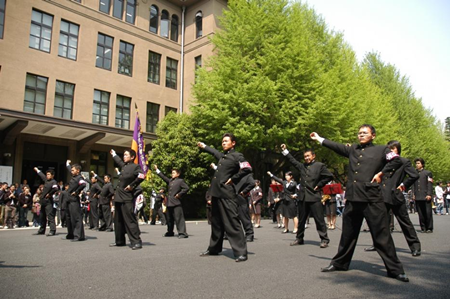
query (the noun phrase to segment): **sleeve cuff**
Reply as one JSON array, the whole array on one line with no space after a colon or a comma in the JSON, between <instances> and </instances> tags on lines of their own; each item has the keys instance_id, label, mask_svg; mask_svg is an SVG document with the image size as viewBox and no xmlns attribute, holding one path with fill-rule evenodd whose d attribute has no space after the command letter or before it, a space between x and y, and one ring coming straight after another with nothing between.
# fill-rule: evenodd
<instances>
[{"instance_id":1,"label":"sleeve cuff","mask_svg":"<svg viewBox=\"0 0 450 299\"><path fill-rule=\"evenodd\" d=\"M320 144L322 144L325 139L326 138L321 137L317 137L319 138L317 139Z\"/></svg>"},{"instance_id":2,"label":"sleeve cuff","mask_svg":"<svg viewBox=\"0 0 450 299\"><path fill-rule=\"evenodd\" d=\"M289 153L290 152L286 149L282 151L282 154L285 156L287 156Z\"/></svg>"},{"instance_id":3,"label":"sleeve cuff","mask_svg":"<svg viewBox=\"0 0 450 299\"><path fill-rule=\"evenodd\" d=\"M158 169L156 169L156 173L159 174L162 172Z\"/></svg>"}]
</instances>

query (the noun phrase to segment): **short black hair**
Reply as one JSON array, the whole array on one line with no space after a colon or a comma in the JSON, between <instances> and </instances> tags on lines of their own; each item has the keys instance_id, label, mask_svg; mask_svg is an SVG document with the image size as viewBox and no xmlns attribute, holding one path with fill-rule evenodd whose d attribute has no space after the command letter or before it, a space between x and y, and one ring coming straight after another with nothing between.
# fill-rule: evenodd
<instances>
[{"instance_id":1,"label":"short black hair","mask_svg":"<svg viewBox=\"0 0 450 299\"><path fill-rule=\"evenodd\" d=\"M53 177L55 175L55 171L53 169L49 169L45 172L48 173L50 173Z\"/></svg>"},{"instance_id":2,"label":"short black hair","mask_svg":"<svg viewBox=\"0 0 450 299\"><path fill-rule=\"evenodd\" d=\"M305 149L303 153L306 154L304 153L311 152L312 155L315 155L315 153L313 149L312 148L309 148Z\"/></svg>"},{"instance_id":3,"label":"short black hair","mask_svg":"<svg viewBox=\"0 0 450 299\"><path fill-rule=\"evenodd\" d=\"M235 135L231 133L225 133L224 135L223 133L222 139L226 137L229 137L232 142L233 142L233 141L237 143Z\"/></svg>"},{"instance_id":4,"label":"short black hair","mask_svg":"<svg viewBox=\"0 0 450 299\"><path fill-rule=\"evenodd\" d=\"M136 152L132 149L130 148L128 149L127 149L123 152L129 152L131 158L134 159L135 159L137 155L136 156Z\"/></svg>"},{"instance_id":5,"label":"short black hair","mask_svg":"<svg viewBox=\"0 0 450 299\"><path fill-rule=\"evenodd\" d=\"M284 174L286 175L293 176L293 175L292 171L288 171Z\"/></svg>"},{"instance_id":6,"label":"short black hair","mask_svg":"<svg viewBox=\"0 0 450 299\"><path fill-rule=\"evenodd\" d=\"M425 167L425 163L424 159L419 157L420 158L415 158L414 161L415 164L417 161L421 162L422 166Z\"/></svg>"},{"instance_id":7,"label":"short black hair","mask_svg":"<svg viewBox=\"0 0 450 299\"><path fill-rule=\"evenodd\" d=\"M111 175L109 174L105 174L104 176L109 177L107 178L111 179Z\"/></svg>"},{"instance_id":8,"label":"short black hair","mask_svg":"<svg viewBox=\"0 0 450 299\"><path fill-rule=\"evenodd\" d=\"M177 168L172 168L172 171L175 171L179 174L181 174L181 171Z\"/></svg>"},{"instance_id":9,"label":"short black hair","mask_svg":"<svg viewBox=\"0 0 450 299\"><path fill-rule=\"evenodd\" d=\"M397 148L398 153L400 156L401 152L401 145L399 141L395 140L392 140L388 142L387 145L390 149L395 148L393 147Z\"/></svg>"},{"instance_id":10,"label":"short black hair","mask_svg":"<svg viewBox=\"0 0 450 299\"><path fill-rule=\"evenodd\" d=\"M81 165L77 164L73 164L71 167L71 168L75 168L76 170L81 171L82 167L81 169Z\"/></svg>"},{"instance_id":11,"label":"short black hair","mask_svg":"<svg viewBox=\"0 0 450 299\"><path fill-rule=\"evenodd\" d=\"M364 127L368 127L371 131L374 136L376 134L376 130L372 125L368 124L363 124L359 126L358 130Z\"/></svg>"}]
</instances>

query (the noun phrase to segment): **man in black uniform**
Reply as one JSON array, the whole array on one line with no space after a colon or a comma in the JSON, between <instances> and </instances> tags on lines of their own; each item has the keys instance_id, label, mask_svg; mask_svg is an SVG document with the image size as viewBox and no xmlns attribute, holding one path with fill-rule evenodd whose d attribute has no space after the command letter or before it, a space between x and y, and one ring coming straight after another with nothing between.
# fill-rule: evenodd
<instances>
[{"instance_id":1,"label":"man in black uniform","mask_svg":"<svg viewBox=\"0 0 450 299\"><path fill-rule=\"evenodd\" d=\"M373 144L376 134L375 128L367 124L359 126L358 139L360 144L347 145L338 143L322 138L316 133L311 133L311 139L318 141L324 146L349 159L348 181L346 188L346 205L343 215L343 228L338 251L328 267L322 268L322 272L343 271L348 270L357 242L363 220L365 218L370 229L375 248L382 258L386 267L388 276L404 282L409 281L397 256L394 243L390 233L388 216L381 192L380 183L383 175L399 168L402 163L396 154L391 152L386 146L377 146Z\"/></svg>"},{"instance_id":2,"label":"man in black uniform","mask_svg":"<svg viewBox=\"0 0 450 299\"><path fill-rule=\"evenodd\" d=\"M99 221L98 204L99 206L98 199L100 194L102 190L97 181L97 176L94 175L91 179L91 187L89 191L89 194L88 201L90 205L89 218L90 229L93 230L98 230L99 228Z\"/></svg>"},{"instance_id":3,"label":"man in black uniform","mask_svg":"<svg viewBox=\"0 0 450 299\"><path fill-rule=\"evenodd\" d=\"M295 241L290 244L292 246L304 244L305 225L310 213L315 221L317 231L321 240L320 248L324 248L328 247L329 241L326 224L324 219L323 206L321 200L321 190L327 183L333 179L333 176L323 163L315 161L315 154L313 150L309 149L304 152L304 156L305 164L298 162L288 151L285 144L282 144L281 147L283 155L287 157L290 162L300 171L300 184L301 186L299 198L299 220L298 229Z\"/></svg>"},{"instance_id":4,"label":"man in black uniform","mask_svg":"<svg viewBox=\"0 0 450 299\"><path fill-rule=\"evenodd\" d=\"M166 214L167 218L167 232L162 236L166 237L170 237L174 236L174 224L176 223L178 234L178 238L188 238L188 235L186 231L186 226L181 201L180 201L184 194L188 193L189 187L184 180L180 178L180 171L177 169L172 169L171 174L171 180L167 177L158 169L157 165L154 165L155 170L159 177L163 179L168 185L168 189L167 212Z\"/></svg>"},{"instance_id":5,"label":"man in black uniform","mask_svg":"<svg viewBox=\"0 0 450 299\"><path fill-rule=\"evenodd\" d=\"M151 220L150 225L155 225L156 223L156 218L157 214L159 216L159 220L161 225L166 225L166 218L164 213L163 212L162 205L165 199L165 190L166 189L162 188L158 191L160 192L154 196L155 198L154 207L152 212L152 216Z\"/></svg>"},{"instance_id":6,"label":"man in black uniform","mask_svg":"<svg viewBox=\"0 0 450 299\"><path fill-rule=\"evenodd\" d=\"M66 212L68 205L68 201L69 195L67 191L69 187L69 184L64 184L64 188L62 192L61 190L60 197L60 206L61 222L61 226L63 227L67 227L67 221Z\"/></svg>"},{"instance_id":7,"label":"man in black uniform","mask_svg":"<svg viewBox=\"0 0 450 299\"><path fill-rule=\"evenodd\" d=\"M56 232L56 228L55 217L56 210L53 205L53 194L59 190L57 182L54 178L54 171L50 169L46 171L46 176L36 167L34 169L42 180L44 181L44 187L42 192L40 196L40 202L41 206L40 219L41 225L38 231L35 235L44 235L46 230L47 222L50 228L50 232L46 236L54 236Z\"/></svg>"},{"instance_id":8,"label":"man in black uniform","mask_svg":"<svg viewBox=\"0 0 450 299\"><path fill-rule=\"evenodd\" d=\"M238 216L238 204L236 192L233 184L237 184L243 177L252 172L252 168L241 153L235 151L236 140L233 134L227 133L222 136L222 146L224 154L208 146L201 142L197 143L198 147L215 156L218 160L218 167L211 182L212 209L211 234L210 244L207 250L201 254L201 256L218 255L222 250L224 232L226 232L231 246L237 262L247 261L247 245Z\"/></svg>"},{"instance_id":9,"label":"man in black uniform","mask_svg":"<svg viewBox=\"0 0 450 299\"><path fill-rule=\"evenodd\" d=\"M66 211L67 231L66 239L74 239L80 241L84 241L85 239L84 227L83 222L80 203L80 194L86 186L86 182L80 173L81 171L81 166L78 164L70 165L71 161L67 159L67 169L72 173L72 177L69 183L69 187L67 191L69 195L67 205Z\"/></svg>"},{"instance_id":10,"label":"man in black uniform","mask_svg":"<svg viewBox=\"0 0 450 299\"><path fill-rule=\"evenodd\" d=\"M99 195L98 205L99 207L99 216L102 220L102 224L99 228L99 231L103 231L112 232L113 230L113 225L111 213L111 205L112 199L114 195L114 189L111 182L111 174L104 174L103 179L92 171L91 172L92 174L103 186Z\"/></svg>"},{"instance_id":11,"label":"man in black uniform","mask_svg":"<svg viewBox=\"0 0 450 299\"><path fill-rule=\"evenodd\" d=\"M403 191L409 189L414 182L418 179L418 175L408 159L402 157L398 157L402 162L402 166L394 172L389 173L389 176L383 176L382 192L383 198L388 212L392 211L399 223L413 256L421 256L421 245L413 225L410 220ZM401 152L401 146L400 142L394 140L387 143L387 145L392 151L400 156ZM374 251L376 247L372 246L364 249L366 251ZM406 174L409 177L405 180Z\"/></svg>"},{"instance_id":12,"label":"man in black uniform","mask_svg":"<svg viewBox=\"0 0 450 299\"><path fill-rule=\"evenodd\" d=\"M418 212L421 229L422 232L431 233L433 232L432 200L433 190L433 176L431 172L424 169L425 161L421 158L417 158L414 160L417 171L419 175L419 179L415 182L412 188L413 195L416 205L416 209Z\"/></svg>"},{"instance_id":13,"label":"man in black uniform","mask_svg":"<svg viewBox=\"0 0 450 299\"><path fill-rule=\"evenodd\" d=\"M110 247L121 246L126 246L125 232L128 236L133 250L142 249L142 241L140 237L140 232L137 219L134 213L134 206L133 199L134 189L141 184L146 175L142 172L141 167L133 162L136 156L136 152L131 149L127 149L123 155L123 160L116 154L114 150L111 150L111 154L116 164L121 167L119 178L119 182L116 189L114 197L115 209L114 217L115 243L110 244Z\"/></svg>"}]
</instances>

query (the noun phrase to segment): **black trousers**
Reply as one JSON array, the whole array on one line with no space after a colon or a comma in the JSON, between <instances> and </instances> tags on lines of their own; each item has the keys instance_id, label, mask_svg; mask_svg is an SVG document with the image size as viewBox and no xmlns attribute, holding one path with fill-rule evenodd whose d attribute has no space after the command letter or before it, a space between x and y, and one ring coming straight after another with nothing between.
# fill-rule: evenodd
<instances>
[{"instance_id":1,"label":"black trousers","mask_svg":"<svg viewBox=\"0 0 450 299\"><path fill-rule=\"evenodd\" d=\"M299 221L296 239L303 241L305 232L305 226L306 222L310 215L312 215L315 221L317 231L320 237L321 242L327 243L331 242L327 235L327 227L324 218L323 205L320 201L314 202L301 201L297 204L299 205L298 211L299 210L300 217L299 215Z\"/></svg>"},{"instance_id":2,"label":"black trousers","mask_svg":"<svg viewBox=\"0 0 450 299\"><path fill-rule=\"evenodd\" d=\"M175 224L179 235L187 235L186 228L185 220L183 210L181 205L177 205L179 206L167 207L167 211L166 215L167 219L167 233L169 234L173 234L174 232L174 226Z\"/></svg>"},{"instance_id":3,"label":"black trousers","mask_svg":"<svg viewBox=\"0 0 450 299\"><path fill-rule=\"evenodd\" d=\"M142 243L140 236L140 231L136 215L134 213L134 206L133 202L115 202L114 222L115 236L115 243L119 245L125 245L126 243L125 234L127 234L129 238L132 245Z\"/></svg>"},{"instance_id":4,"label":"black trousers","mask_svg":"<svg viewBox=\"0 0 450 299\"><path fill-rule=\"evenodd\" d=\"M62 209L60 210L61 220L61 225L62 227L66 227L67 226L66 213L66 209Z\"/></svg>"},{"instance_id":5,"label":"black trousers","mask_svg":"<svg viewBox=\"0 0 450 299\"><path fill-rule=\"evenodd\" d=\"M19 227L24 227L24 226L28 227L29 226L27 218L28 213L29 209L30 208L19 207Z\"/></svg>"},{"instance_id":6,"label":"black trousers","mask_svg":"<svg viewBox=\"0 0 450 299\"><path fill-rule=\"evenodd\" d=\"M429 201L417 201L416 199L416 209L418 213L419 217L420 226L422 231L426 231L429 230L433 231L433 222L432 209L432 205L431 200Z\"/></svg>"},{"instance_id":7,"label":"black trousers","mask_svg":"<svg viewBox=\"0 0 450 299\"><path fill-rule=\"evenodd\" d=\"M254 237L254 229L251 220L250 214L249 207L245 199L241 199L245 201L244 202L239 204L238 207L238 215L239 219L241 222L245 232L245 236L248 237Z\"/></svg>"},{"instance_id":8,"label":"black trousers","mask_svg":"<svg viewBox=\"0 0 450 299\"><path fill-rule=\"evenodd\" d=\"M45 233L47 224L47 222L50 228L50 232L56 232L55 216L56 210L53 206L52 202L48 201L44 202L46 203L41 204L40 219L40 223L41 225L38 231L38 233L43 234Z\"/></svg>"},{"instance_id":9,"label":"black trousers","mask_svg":"<svg viewBox=\"0 0 450 299\"><path fill-rule=\"evenodd\" d=\"M98 200L96 199L91 199L90 201L90 205L89 220L90 228L96 229L99 228L99 217Z\"/></svg>"},{"instance_id":10,"label":"black trousers","mask_svg":"<svg viewBox=\"0 0 450 299\"><path fill-rule=\"evenodd\" d=\"M277 223L278 219L277 221L277 214L281 214L278 211L278 210L280 207L281 202L280 201L275 203L272 206L272 219L274 223Z\"/></svg>"},{"instance_id":11,"label":"black trousers","mask_svg":"<svg viewBox=\"0 0 450 299\"><path fill-rule=\"evenodd\" d=\"M223 248L223 241L224 231L226 233L234 254L236 257L244 255L247 255L247 244L238 215L238 205L237 200L212 197L212 211L210 244L208 250L214 253L220 253Z\"/></svg>"},{"instance_id":12,"label":"black trousers","mask_svg":"<svg viewBox=\"0 0 450 299\"><path fill-rule=\"evenodd\" d=\"M343 215L342 232L337 254L332 259L331 264L339 268L348 269L355 249L363 220L365 218L369 227L375 249L382 258L388 273L392 275L404 274L403 266L397 256L395 246L389 228L389 222L385 204L382 202L369 203L365 202L357 202L347 201Z\"/></svg>"},{"instance_id":13,"label":"black trousers","mask_svg":"<svg viewBox=\"0 0 450 299\"><path fill-rule=\"evenodd\" d=\"M68 202L66 211L67 233L68 231L66 238L71 239L85 240L85 235L81 209L80 202L76 201Z\"/></svg>"},{"instance_id":14,"label":"black trousers","mask_svg":"<svg viewBox=\"0 0 450 299\"><path fill-rule=\"evenodd\" d=\"M111 210L110 204L103 204L99 206L99 218L103 219L102 220L101 225L99 228L99 229L104 230L108 229L112 230L113 228L113 224Z\"/></svg>"},{"instance_id":15,"label":"black trousers","mask_svg":"<svg viewBox=\"0 0 450 299\"><path fill-rule=\"evenodd\" d=\"M419 240L415 229L409 217L408 211L405 203L401 203L403 204L397 205L385 204L388 211L392 211L396 217L404 235L409 247L411 251L417 250L420 251L421 249L421 244Z\"/></svg>"},{"instance_id":16,"label":"black trousers","mask_svg":"<svg viewBox=\"0 0 450 299\"><path fill-rule=\"evenodd\" d=\"M166 219L164 214L162 210L162 208L156 208L158 209L153 209L152 212L151 224L155 224L156 222L156 218L157 214L159 216L159 220L161 223L161 225L166 225Z\"/></svg>"}]
</instances>

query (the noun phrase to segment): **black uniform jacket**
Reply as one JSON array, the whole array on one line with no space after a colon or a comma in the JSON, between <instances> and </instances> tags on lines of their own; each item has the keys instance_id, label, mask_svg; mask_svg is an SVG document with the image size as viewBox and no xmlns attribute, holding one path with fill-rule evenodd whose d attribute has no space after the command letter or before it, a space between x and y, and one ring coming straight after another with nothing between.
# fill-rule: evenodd
<instances>
[{"instance_id":1,"label":"black uniform jacket","mask_svg":"<svg viewBox=\"0 0 450 299\"><path fill-rule=\"evenodd\" d=\"M254 188L255 184L254 178L252 173L249 173L239 181L239 182L236 186L236 191L238 195L238 200L240 205L248 205L248 203L246 199L248 196L250 191Z\"/></svg>"},{"instance_id":2,"label":"black uniform jacket","mask_svg":"<svg viewBox=\"0 0 450 299\"><path fill-rule=\"evenodd\" d=\"M279 178L275 176L271 177L278 182L282 184L283 188L282 194L281 195L281 199L286 202L296 200L296 196L295 198L297 187L297 183L293 180L288 183L286 180L284 181ZM294 197L294 198L292 197L293 195Z\"/></svg>"},{"instance_id":3,"label":"black uniform jacket","mask_svg":"<svg viewBox=\"0 0 450 299\"><path fill-rule=\"evenodd\" d=\"M73 176L69 182L69 187L67 191L69 195L68 202L75 202L80 201L79 195L82 190L86 187L86 182L80 173L79 175ZM71 171L71 167L69 164L67 167L69 172ZM75 196L71 194L75 192Z\"/></svg>"},{"instance_id":4,"label":"black uniform jacket","mask_svg":"<svg viewBox=\"0 0 450 299\"><path fill-rule=\"evenodd\" d=\"M116 164L118 164L121 168L118 185L117 186L114 199L115 202L133 202L133 190L128 191L124 190L128 185L133 189L137 187L144 179L146 175L142 171L140 166L136 164L131 162L127 163L124 163L121 158L116 154L113 158Z\"/></svg>"},{"instance_id":5,"label":"black uniform jacket","mask_svg":"<svg viewBox=\"0 0 450 299\"><path fill-rule=\"evenodd\" d=\"M413 186L412 189L414 197L416 201L424 201L426 200L426 196L432 196L433 194L432 173L427 170L423 169L420 171L418 171L419 177L419 179L415 181Z\"/></svg>"},{"instance_id":6,"label":"black uniform jacket","mask_svg":"<svg viewBox=\"0 0 450 299\"><path fill-rule=\"evenodd\" d=\"M403 157L398 157L403 162L402 166L394 172L391 171L389 174L383 177L382 191L384 202L393 205L399 205L405 203L405 199L402 191L396 188L403 184L405 189L409 189L419 177L418 173L416 171L412 166L411 162L407 159ZM405 180L406 174L408 176Z\"/></svg>"},{"instance_id":7,"label":"black uniform jacket","mask_svg":"<svg viewBox=\"0 0 450 299\"><path fill-rule=\"evenodd\" d=\"M187 193L189 189L189 187L185 182L184 180L178 177L176 178L170 178L166 177L163 173L159 171L158 176L160 176L168 185L168 199L167 206L170 207L181 205L181 203L180 199L181 199L183 195ZM177 194L179 197L178 199L176 196Z\"/></svg>"},{"instance_id":8,"label":"black uniform jacket","mask_svg":"<svg viewBox=\"0 0 450 299\"><path fill-rule=\"evenodd\" d=\"M361 202L383 202L383 198L381 192L380 184L375 182L371 183L374 176L381 171L385 175L391 171L397 170L402 164L401 160L386 146L377 146L372 143L364 144L354 144L350 146L338 143L325 139L322 145L334 151L340 155L349 158L349 164L345 197L348 201Z\"/></svg>"},{"instance_id":9,"label":"black uniform jacket","mask_svg":"<svg viewBox=\"0 0 450 299\"><path fill-rule=\"evenodd\" d=\"M302 201L311 202L316 202L321 201L321 191L323 186L324 186L334 178L332 174L323 163L314 161L308 164L303 164L299 162L289 153L286 156L289 160L300 172L300 182L301 186L299 194L300 198L298 200ZM317 185L318 189L314 190Z\"/></svg>"},{"instance_id":10,"label":"black uniform jacket","mask_svg":"<svg viewBox=\"0 0 450 299\"><path fill-rule=\"evenodd\" d=\"M222 153L208 146L205 146L204 150L209 153L215 156L219 161L211 183L211 189L210 187L211 196L218 198L231 199L236 199L237 194L235 186L243 177L252 172L252 168L241 153L237 152L233 149ZM229 185L224 184L231 178L233 184Z\"/></svg>"},{"instance_id":11,"label":"black uniform jacket","mask_svg":"<svg viewBox=\"0 0 450 299\"><path fill-rule=\"evenodd\" d=\"M90 189L89 192L89 201L91 201L97 199L98 199L99 196L102 190L102 189L97 182L93 184L92 184Z\"/></svg>"},{"instance_id":12,"label":"black uniform jacket","mask_svg":"<svg viewBox=\"0 0 450 299\"><path fill-rule=\"evenodd\" d=\"M109 205L112 200L113 195L114 197L114 191L115 193L113 186L111 182L105 183L103 179L101 177L97 176L97 180L101 183L103 184L103 186L99 195L99 204L102 205Z\"/></svg>"},{"instance_id":13,"label":"black uniform jacket","mask_svg":"<svg viewBox=\"0 0 450 299\"><path fill-rule=\"evenodd\" d=\"M39 177L44 181L44 186L43 191L40 196L40 201L41 205L46 204L49 202L53 204L53 194L60 189L59 188L57 181L53 179L49 180L47 180L46 175L43 174L43 172L38 172Z\"/></svg>"},{"instance_id":14,"label":"black uniform jacket","mask_svg":"<svg viewBox=\"0 0 450 299\"><path fill-rule=\"evenodd\" d=\"M65 190L60 193L60 200L59 205L60 203L61 210L65 210L67 208L67 204L69 200L69 194L67 190Z\"/></svg>"}]
</instances>

